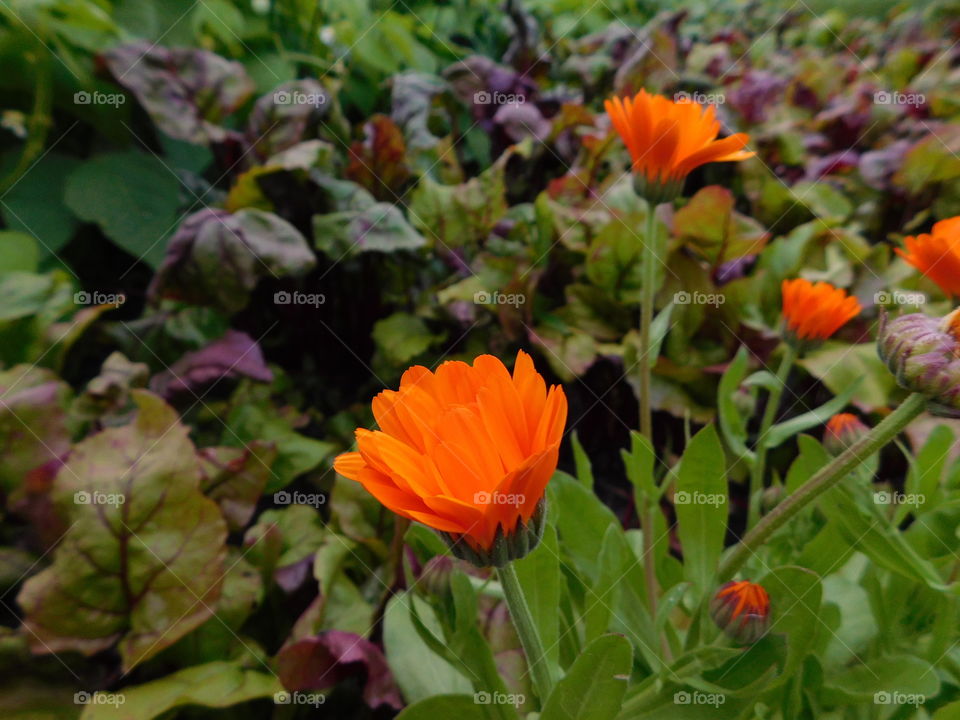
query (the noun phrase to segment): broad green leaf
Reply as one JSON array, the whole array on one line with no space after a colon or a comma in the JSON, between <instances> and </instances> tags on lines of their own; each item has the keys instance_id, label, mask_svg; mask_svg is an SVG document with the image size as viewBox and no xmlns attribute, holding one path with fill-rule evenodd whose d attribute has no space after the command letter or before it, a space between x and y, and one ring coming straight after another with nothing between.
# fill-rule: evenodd
<instances>
[{"instance_id":1,"label":"broad green leaf","mask_svg":"<svg viewBox=\"0 0 960 720\"><path fill-rule=\"evenodd\" d=\"M154 268L158 267L164 256L167 239L178 223L179 200L181 183L177 175L158 158L144 152L127 151L97 155L78 166L68 177L65 189L65 203L79 218L99 224L107 236L135 259L145 261Z\"/></svg>"},{"instance_id":2,"label":"broad green leaf","mask_svg":"<svg viewBox=\"0 0 960 720\"><path fill-rule=\"evenodd\" d=\"M120 689L115 693L104 693L104 701L114 694L122 698L123 703L115 704L90 700L83 710L80 720L151 720L175 708L191 705L212 708L224 708L262 698L272 698L283 690L278 680L264 668L248 668L238 662L224 662L220 661L189 667L144 684Z\"/></svg>"},{"instance_id":3,"label":"broad green leaf","mask_svg":"<svg viewBox=\"0 0 960 720\"><path fill-rule=\"evenodd\" d=\"M70 649L90 654L118 644L123 668L128 671L209 619L221 591L226 528L217 506L199 490L200 475L196 452L175 412L158 397L138 389L131 394L139 410L132 425L104 430L76 445L55 479L54 498L73 523L55 551L52 565L26 581L17 600L25 613L24 622L39 652L57 652Z\"/></svg>"},{"instance_id":4,"label":"broad green leaf","mask_svg":"<svg viewBox=\"0 0 960 720\"><path fill-rule=\"evenodd\" d=\"M948 425L939 425L932 431L921 449L917 452L906 479L905 494L918 496L923 499L914 510L920 512L925 508L936 508L945 467L955 440L954 432Z\"/></svg>"},{"instance_id":5,"label":"broad green leaf","mask_svg":"<svg viewBox=\"0 0 960 720\"><path fill-rule=\"evenodd\" d=\"M7 230L0 230L0 273L15 271L31 273L36 272L39 254L37 240L23 232Z\"/></svg>"},{"instance_id":6,"label":"broad green leaf","mask_svg":"<svg viewBox=\"0 0 960 720\"><path fill-rule=\"evenodd\" d=\"M622 636L608 635L595 639L578 657L565 676L557 685L545 704L539 720L613 720L620 710L632 664L632 650L629 643Z\"/></svg>"},{"instance_id":7,"label":"broad green leaf","mask_svg":"<svg viewBox=\"0 0 960 720\"><path fill-rule=\"evenodd\" d=\"M398 312L375 323L372 336L378 348L391 364L399 366L407 364L442 339L443 335L431 333L422 318L403 312Z\"/></svg>"},{"instance_id":8,"label":"broad green leaf","mask_svg":"<svg viewBox=\"0 0 960 720\"><path fill-rule=\"evenodd\" d=\"M520 560L514 562L514 567L526 600L540 635L546 654L546 661L559 668L559 639L558 609L560 605L561 575L557 543L557 534L553 524L548 524L544 529L543 536L537 548Z\"/></svg>"},{"instance_id":9,"label":"broad green leaf","mask_svg":"<svg viewBox=\"0 0 960 720\"><path fill-rule=\"evenodd\" d=\"M825 702L833 704L889 704L895 701L897 705L912 704L920 705L939 693L940 680L935 668L926 661L911 655L887 655L873 658L867 662L833 674L825 678L822 696Z\"/></svg>"},{"instance_id":10,"label":"broad green leaf","mask_svg":"<svg viewBox=\"0 0 960 720\"><path fill-rule=\"evenodd\" d=\"M55 254L69 242L77 226L77 219L64 203L64 188L67 178L82 161L76 157L58 154L54 151L46 154L30 168L2 198L0 208L6 227L35 237L39 244L39 250L42 255ZM1 265L0 269L13 269Z\"/></svg>"},{"instance_id":11,"label":"broad green leaf","mask_svg":"<svg viewBox=\"0 0 960 720\"><path fill-rule=\"evenodd\" d=\"M436 695L422 699L407 707L398 715L396 720L435 720L447 718L461 720L489 720L497 715L492 715L484 700L492 699L492 696L477 693L473 696L465 695Z\"/></svg>"},{"instance_id":12,"label":"broad green leaf","mask_svg":"<svg viewBox=\"0 0 960 720\"><path fill-rule=\"evenodd\" d=\"M679 527L678 533L683 550L685 575L701 593L708 592L723 545L726 527L728 494L726 479L726 460L714 425L709 425L693 437L682 456L678 473L674 501Z\"/></svg>"},{"instance_id":13,"label":"broad green leaf","mask_svg":"<svg viewBox=\"0 0 960 720\"><path fill-rule=\"evenodd\" d=\"M599 572L596 562L607 528L612 525L619 528L620 524L615 515L593 493L573 478L558 471L548 485L549 500L548 509L556 526L562 551L573 559L575 567L585 576L595 581Z\"/></svg>"},{"instance_id":14,"label":"broad green leaf","mask_svg":"<svg viewBox=\"0 0 960 720\"><path fill-rule=\"evenodd\" d=\"M857 405L868 408L886 407L891 393L896 387L896 380L878 356L875 343L865 343L851 346L845 343L827 341L821 348L811 351L804 357L798 360L798 364L826 385L828 389L836 395L842 394L859 380L861 385L857 395Z\"/></svg>"},{"instance_id":15,"label":"broad green leaf","mask_svg":"<svg viewBox=\"0 0 960 720\"><path fill-rule=\"evenodd\" d=\"M738 458L751 458L755 455L746 445L747 434L746 419L741 415L733 396L738 392L747 371L748 351L746 346L742 346L724 373L719 384L717 404L719 424L723 438L729 448Z\"/></svg>"},{"instance_id":16,"label":"broad green leaf","mask_svg":"<svg viewBox=\"0 0 960 720\"><path fill-rule=\"evenodd\" d=\"M654 474L654 469L656 458L655 451L647 438L636 431L631 431L631 451L621 450L621 454L626 470L627 476L634 488L638 508L644 505L639 501L646 498L648 502L657 502L661 494L661 490L657 486Z\"/></svg>"},{"instance_id":17,"label":"broad green leaf","mask_svg":"<svg viewBox=\"0 0 960 720\"><path fill-rule=\"evenodd\" d=\"M571 432L571 446L573 450L577 478L587 488L592 490L594 483L594 478L590 461L580 441L576 430Z\"/></svg>"}]
</instances>

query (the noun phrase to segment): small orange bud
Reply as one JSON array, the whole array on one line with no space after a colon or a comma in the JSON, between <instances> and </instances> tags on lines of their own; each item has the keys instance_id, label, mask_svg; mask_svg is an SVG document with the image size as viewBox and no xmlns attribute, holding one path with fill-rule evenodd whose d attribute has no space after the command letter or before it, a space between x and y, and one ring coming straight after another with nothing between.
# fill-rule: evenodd
<instances>
[{"instance_id":1,"label":"small orange bud","mask_svg":"<svg viewBox=\"0 0 960 720\"><path fill-rule=\"evenodd\" d=\"M864 436L869 433L870 428L855 415L851 413L840 413L831 417L826 424L823 440L823 445L831 455L838 455L851 446Z\"/></svg>"},{"instance_id":2,"label":"small orange bud","mask_svg":"<svg viewBox=\"0 0 960 720\"><path fill-rule=\"evenodd\" d=\"M763 586L745 580L728 582L722 586L713 597L710 607L711 616L716 624L733 640L742 644L752 644L764 636L769 629L770 619L770 608L769 597Z\"/></svg>"}]
</instances>

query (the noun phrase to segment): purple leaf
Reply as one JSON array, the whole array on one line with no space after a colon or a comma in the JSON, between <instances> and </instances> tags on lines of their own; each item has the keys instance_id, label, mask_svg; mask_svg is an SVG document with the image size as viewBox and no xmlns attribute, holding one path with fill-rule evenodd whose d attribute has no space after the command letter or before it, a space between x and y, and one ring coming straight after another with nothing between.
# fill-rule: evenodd
<instances>
[{"instance_id":1,"label":"purple leaf","mask_svg":"<svg viewBox=\"0 0 960 720\"><path fill-rule=\"evenodd\" d=\"M197 351L186 354L168 370L155 376L151 381L151 389L164 397L169 398L183 391L195 392L200 388L223 378L245 377L264 382L271 382L274 374L267 368L260 346L246 333L228 330L224 337Z\"/></svg>"}]
</instances>

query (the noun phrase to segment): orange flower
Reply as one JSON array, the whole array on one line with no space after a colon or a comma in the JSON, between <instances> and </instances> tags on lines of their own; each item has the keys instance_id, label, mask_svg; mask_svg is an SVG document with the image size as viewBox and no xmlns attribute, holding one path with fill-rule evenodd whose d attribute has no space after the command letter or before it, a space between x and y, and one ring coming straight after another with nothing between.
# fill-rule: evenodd
<instances>
[{"instance_id":1,"label":"orange flower","mask_svg":"<svg viewBox=\"0 0 960 720\"><path fill-rule=\"evenodd\" d=\"M488 565L519 557L537 544L527 531L542 528L544 489L555 470L567 412L566 395L558 385L547 390L544 380L536 371L529 355L520 351L511 375L500 360L487 354L477 357L472 366L460 361L443 363L435 373L419 365L405 371L398 391L386 390L375 396L372 406L380 431L356 429L358 451L341 454L334 463L337 473L359 482L384 505L401 516L426 524L443 534L457 554L477 564Z\"/></svg>"},{"instance_id":2,"label":"orange flower","mask_svg":"<svg viewBox=\"0 0 960 720\"><path fill-rule=\"evenodd\" d=\"M715 622L728 636L741 643L753 643L765 635L769 627L770 617L770 603L768 594L761 585L744 580L724 584L714 596L711 602L711 615Z\"/></svg>"},{"instance_id":3,"label":"orange flower","mask_svg":"<svg viewBox=\"0 0 960 720\"><path fill-rule=\"evenodd\" d=\"M857 416L851 413L839 413L831 417L826 424L823 441L825 448L833 455L839 454L869 432L869 427L862 422Z\"/></svg>"},{"instance_id":4,"label":"orange flower","mask_svg":"<svg viewBox=\"0 0 960 720\"><path fill-rule=\"evenodd\" d=\"M752 157L755 153L743 150L749 140L748 134L738 133L717 141L720 124L716 117L716 108L712 105L705 106L689 101L674 102L661 95L651 94L642 89L636 96L624 98L615 97L605 101L605 107L612 123L630 152L639 191L652 202L664 202L680 194L685 177L697 167L710 162L737 161Z\"/></svg>"},{"instance_id":5,"label":"orange flower","mask_svg":"<svg viewBox=\"0 0 960 720\"><path fill-rule=\"evenodd\" d=\"M931 234L922 234L905 238L906 252L898 248L896 252L907 262L912 265L938 285L950 297L960 295L960 215L934 224Z\"/></svg>"},{"instance_id":6,"label":"orange flower","mask_svg":"<svg viewBox=\"0 0 960 720\"><path fill-rule=\"evenodd\" d=\"M782 282L783 316L789 335L800 341L820 341L828 338L848 321L860 313L861 307L856 298L826 282L813 283L801 278Z\"/></svg>"}]
</instances>

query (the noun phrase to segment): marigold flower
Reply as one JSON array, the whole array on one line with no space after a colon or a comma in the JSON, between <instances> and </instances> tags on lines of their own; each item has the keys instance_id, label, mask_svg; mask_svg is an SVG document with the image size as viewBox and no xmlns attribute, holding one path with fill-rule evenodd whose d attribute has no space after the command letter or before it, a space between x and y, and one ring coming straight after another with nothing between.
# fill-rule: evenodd
<instances>
[{"instance_id":1,"label":"marigold flower","mask_svg":"<svg viewBox=\"0 0 960 720\"><path fill-rule=\"evenodd\" d=\"M868 433L871 429L852 413L840 413L831 417L826 424L823 440L824 446L831 455L838 455Z\"/></svg>"},{"instance_id":2,"label":"marigold flower","mask_svg":"<svg viewBox=\"0 0 960 720\"><path fill-rule=\"evenodd\" d=\"M487 354L477 357L472 366L460 361L443 363L434 373L422 366L413 366L403 374L398 391L386 390L375 396L371 407L381 430L356 429L358 451L341 454L334 463L337 473L359 482L383 504L397 514L436 529L448 542L455 554L479 566L500 565L523 556L537 544L543 523L545 486L555 471L567 412L566 395L558 385L548 389L528 354L520 351L512 376L500 360Z\"/></svg>"},{"instance_id":3,"label":"marigold flower","mask_svg":"<svg viewBox=\"0 0 960 720\"><path fill-rule=\"evenodd\" d=\"M783 316L789 340L800 343L814 343L827 339L848 321L860 313L861 307L856 298L848 295L845 291L825 282L812 283L805 279L799 278L791 280L784 280L782 284Z\"/></svg>"},{"instance_id":4,"label":"marigold flower","mask_svg":"<svg viewBox=\"0 0 960 720\"><path fill-rule=\"evenodd\" d=\"M663 96L641 90L632 98L614 97L605 101L605 108L612 123L631 155L637 191L653 203L669 201L681 193L684 178L695 168L710 162L737 161L751 157L756 153L742 150L750 140L747 134L741 132L719 140L717 136L721 126L716 117L716 108L712 105L705 106L688 100L674 102Z\"/></svg>"},{"instance_id":5,"label":"marigold flower","mask_svg":"<svg viewBox=\"0 0 960 720\"><path fill-rule=\"evenodd\" d=\"M960 308L941 319L929 317L921 313L909 314L890 320L886 314L882 314L878 342L878 353L896 378L899 385L908 390L926 395L930 400L927 408L934 414L960 418Z\"/></svg>"},{"instance_id":6,"label":"marigold flower","mask_svg":"<svg viewBox=\"0 0 960 720\"><path fill-rule=\"evenodd\" d=\"M905 238L906 251L897 248L896 252L906 261L939 286L943 292L952 297L960 295L960 215L934 224L931 234L922 234Z\"/></svg>"},{"instance_id":7,"label":"marigold flower","mask_svg":"<svg viewBox=\"0 0 960 720\"><path fill-rule=\"evenodd\" d=\"M744 580L727 582L715 594L711 601L710 610L711 616L717 625L734 641L745 644L754 643L767 633L770 623L770 603L768 594L761 585Z\"/></svg>"}]
</instances>

